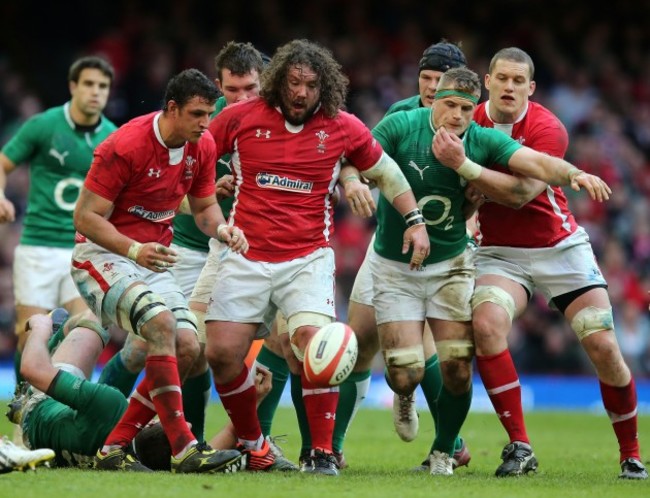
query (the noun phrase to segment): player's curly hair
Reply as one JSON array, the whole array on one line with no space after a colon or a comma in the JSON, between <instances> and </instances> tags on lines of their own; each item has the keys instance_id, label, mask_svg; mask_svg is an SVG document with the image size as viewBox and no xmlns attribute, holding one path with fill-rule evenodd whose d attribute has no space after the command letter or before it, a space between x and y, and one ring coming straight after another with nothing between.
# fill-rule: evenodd
<instances>
[{"instance_id":1,"label":"player's curly hair","mask_svg":"<svg viewBox=\"0 0 650 498\"><path fill-rule=\"evenodd\" d=\"M289 68L296 65L305 65L311 68L319 77L320 89L320 102L323 112L329 117L335 117L339 110L344 108L348 90L349 79L343 74L341 66L334 58L329 50L313 42L303 39L291 41L277 49L268 66L261 76L261 90L260 94L272 107L279 107L282 100L282 92L286 87Z\"/></svg>"}]
</instances>

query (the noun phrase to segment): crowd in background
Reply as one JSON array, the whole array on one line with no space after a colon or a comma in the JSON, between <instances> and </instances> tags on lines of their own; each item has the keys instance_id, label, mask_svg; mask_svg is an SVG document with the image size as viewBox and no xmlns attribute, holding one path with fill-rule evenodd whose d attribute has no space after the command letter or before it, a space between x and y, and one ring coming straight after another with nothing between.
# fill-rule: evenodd
<instances>
[{"instance_id":1,"label":"crowd in background","mask_svg":"<svg viewBox=\"0 0 650 498\"><path fill-rule=\"evenodd\" d=\"M619 0L614 8L597 11L585 2L499 0L492 2L452 2L425 6L417 0L385 0L379 7L372 1L314 0L305 3L251 0L244 9L236 3L195 0L158 2L154 12L143 1L121 0L90 2L71 1L62 6L29 0L0 5L0 115L0 147L30 115L67 100L66 71L74 57L91 53L106 56L117 72L106 115L119 125L142 113L159 109L167 80L181 69L195 66L214 78L213 57L228 40L250 41L269 56L277 46L293 38L307 37L331 49L352 83L347 108L372 128L393 102L417 93L417 64L424 48L443 37L461 43L470 65L480 76L486 73L491 55L504 46L517 46L527 51L535 60L537 89L532 99L550 108L568 128L571 145L566 159L606 180L615 192L608 204L593 203L586 194L566 190L577 221L588 231L595 254L607 280L614 311L616 332L625 357L636 376L650 377L650 319L647 292L650 288L650 35L644 23L650 18L650 4ZM557 312L550 310L540 297L535 295L527 312L517 322L510 338L513 355L521 373L589 374L593 371L572 330ZM25 167L10 174L7 193L17 207L18 221L0 227L0 359L10 357L14 350L12 276L13 249L18 242L28 183ZM340 320L345 320L348 294L374 228L373 223L353 217L343 202L337 210L337 226L334 243L337 256L337 294Z\"/></svg>"}]
</instances>

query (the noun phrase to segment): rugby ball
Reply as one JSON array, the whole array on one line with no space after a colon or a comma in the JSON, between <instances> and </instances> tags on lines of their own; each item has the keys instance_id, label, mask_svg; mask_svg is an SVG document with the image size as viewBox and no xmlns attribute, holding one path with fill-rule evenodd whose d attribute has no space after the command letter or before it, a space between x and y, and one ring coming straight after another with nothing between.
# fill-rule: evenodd
<instances>
[{"instance_id":1,"label":"rugby ball","mask_svg":"<svg viewBox=\"0 0 650 498\"><path fill-rule=\"evenodd\" d=\"M353 330L346 324L339 322L335 322L321 328L311 339L307 345L304 358L304 371L308 380L319 387L335 386L341 384L351 373L355 365L358 354L358 342Z\"/></svg>"}]
</instances>

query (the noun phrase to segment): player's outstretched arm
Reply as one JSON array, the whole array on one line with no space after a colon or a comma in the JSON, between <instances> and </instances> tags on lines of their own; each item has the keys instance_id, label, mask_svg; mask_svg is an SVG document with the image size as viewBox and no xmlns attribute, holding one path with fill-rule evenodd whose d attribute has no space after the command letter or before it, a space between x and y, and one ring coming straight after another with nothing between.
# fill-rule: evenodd
<instances>
[{"instance_id":1,"label":"player's outstretched arm","mask_svg":"<svg viewBox=\"0 0 650 498\"><path fill-rule=\"evenodd\" d=\"M508 163L510 169L524 175L539 179L553 185L570 185L572 189L578 191L582 188L588 191L591 198L600 202L607 200L612 192L609 186L600 177L584 172L565 160L536 151L528 147L524 146L512 155Z\"/></svg>"},{"instance_id":2,"label":"player's outstretched arm","mask_svg":"<svg viewBox=\"0 0 650 498\"><path fill-rule=\"evenodd\" d=\"M607 184L597 176L588 174L559 158L538 152L524 145L511 155L507 165L514 173L539 180L543 184L518 181L523 180L515 175L508 175L483 167L466 157L462 141L455 135L449 133L442 127L438 129L432 145L432 149L437 158L442 164L455 170L461 176L474 184L493 200L507 205L506 198L498 196L500 190L518 194L522 200L538 195L544 184L559 185L557 186L570 185L575 191L585 187L592 199L600 201L608 200L611 190ZM485 191L491 189L491 195Z\"/></svg>"}]
</instances>

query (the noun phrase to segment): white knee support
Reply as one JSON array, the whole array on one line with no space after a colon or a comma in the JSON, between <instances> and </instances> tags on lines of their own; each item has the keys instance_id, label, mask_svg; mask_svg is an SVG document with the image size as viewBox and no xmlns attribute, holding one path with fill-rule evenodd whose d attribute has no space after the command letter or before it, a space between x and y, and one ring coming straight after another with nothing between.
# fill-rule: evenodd
<instances>
[{"instance_id":1,"label":"white knee support","mask_svg":"<svg viewBox=\"0 0 650 498\"><path fill-rule=\"evenodd\" d=\"M588 336L596 332L604 330L613 330L613 321L612 308L599 308L592 306L588 306L579 311L573 318L571 322L571 327L574 331L579 339L581 341Z\"/></svg>"},{"instance_id":2,"label":"white knee support","mask_svg":"<svg viewBox=\"0 0 650 498\"><path fill-rule=\"evenodd\" d=\"M277 335L288 334L289 330L286 318L284 316L280 311L277 311L275 321L276 321Z\"/></svg>"},{"instance_id":3,"label":"white knee support","mask_svg":"<svg viewBox=\"0 0 650 498\"><path fill-rule=\"evenodd\" d=\"M300 351L297 346L295 346L292 340L294 333L299 327L306 326L312 326L318 328L320 328L333 322L333 318L319 313L309 312L298 312L288 318L287 323L288 332L290 336L290 344L293 351L299 361L304 361L304 351Z\"/></svg>"},{"instance_id":4,"label":"white knee support","mask_svg":"<svg viewBox=\"0 0 650 498\"><path fill-rule=\"evenodd\" d=\"M69 373L78 378L82 379L87 380L86 376L80 368L75 365L67 363L60 363L56 362L58 363L53 363L53 366L58 369Z\"/></svg>"},{"instance_id":5,"label":"white knee support","mask_svg":"<svg viewBox=\"0 0 650 498\"><path fill-rule=\"evenodd\" d=\"M514 319L516 309L514 300L508 292L497 286L491 285L482 285L475 288L471 303L473 311L482 303L489 302L502 307L506 311L509 316L511 321Z\"/></svg>"},{"instance_id":6,"label":"white knee support","mask_svg":"<svg viewBox=\"0 0 650 498\"><path fill-rule=\"evenodd\" d=\"M201 345L205 345L207 342L206 330L205 319L205 312L192 309L191 311L196 319L196 327L198 339Z\"/></svg>"},{"instance_id":7,"label":"white knee support","mask_svg":"<svg viewBox=\"0 0 650 498\"><path fill-rule=\"evenodd\" d=\"M384 350L383 354L385 361L387 367L414 368L424 368L425 364L424 351L421 345L408 347Z\"/></svg>"},{"instance_id":8,"label":"white knee support","mask_svg":"<svg viewBox=\"0 0 650 498\"><path fill-rule=\"evenodd\" d=\"M110 340L110 336L109 332L98 323L96 321L88 319L81 319L73 326L77 327L86 328L92 330L97 333L101 340L104 348Z\"/></svg>"},{"instance_id":9,"label":"white knee support","mask_svg":"<svg viewBox=\"0 0 650 498\"><path fill-rule=\"evenodd\" d=\"M192 311L185 307L176 307L171 309L172 312L176 319L177 323L177 328L188 329L194 331L198 336L198 323L196 315ZM205 339L205 333L204 336Z\"/></svg>"},{"instance_id":10,"label":"white knee support","mask_svg":"<svg viewBox=\"0 0 650 498\"><path fill-rule=\"evenodd\" d=\"M457 359L471 360L474 355L474 345L472 341L468 340L445 340L436 343L436 345L440 362Z\"/></svg>"},{"instance_id":11,"label":"white knee support","mask_svg":"<svg viewBox=\"0 0 650 498\"><path fill-rule=\"evenodd\" d=\"M152 292L148 286L142 283L137 283L130 288L122 293L115 313L118 326L127 331L140 335L139 331L144 324L157 315L168 310L162 297Z\"/></svg>"}]
</instances>

